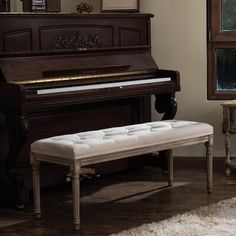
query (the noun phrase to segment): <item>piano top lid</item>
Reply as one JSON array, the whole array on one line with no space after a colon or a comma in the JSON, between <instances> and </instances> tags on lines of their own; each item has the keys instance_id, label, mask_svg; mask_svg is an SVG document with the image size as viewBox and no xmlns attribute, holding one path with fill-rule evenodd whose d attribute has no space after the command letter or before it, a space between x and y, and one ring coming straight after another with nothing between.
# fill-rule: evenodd
<instances>
[{"instance_id":1,"label":"piano top lid","mask_svg":"<svg viewBox=\"0 0 236 236\"><path fill-rule=\"evenodd\" d=\"M37 84L56 83L61 81L70 83L81 80L87 80L91 79L96 80L114 77L131 76L147 74L157 70L158 68L150 53L150 50L145 49L137 49L133 50L126 50L122 51L112 50L100 53L83 53L64 55L45 56L45 55L26 57L0 58L0 81L3 82L27 85Z\"/></svg>"}]
</instances>

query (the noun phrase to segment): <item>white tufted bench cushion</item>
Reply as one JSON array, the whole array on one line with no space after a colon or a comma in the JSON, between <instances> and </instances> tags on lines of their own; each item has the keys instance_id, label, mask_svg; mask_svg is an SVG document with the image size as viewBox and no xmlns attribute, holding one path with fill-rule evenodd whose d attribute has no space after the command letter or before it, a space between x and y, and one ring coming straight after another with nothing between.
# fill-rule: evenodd
<instances>
[{"instance_id":1,"label":"white tufted bench cushion","mask_svg":"<svg viewBox=\"0 0 236 236\"><path fill-rule=\"evenodd\" d=\"M142 154L149 153L155 151L168 150L168 160L169 164L168 169L169 178L168 176L169 185L172 185L173 177L173 159L171 149L178 147L201 143L205 143L207 147L207 185L209 194L212 190L212 156L211 152L213 140L213 128L210 124L188 121L167 120L163 121L153 122L98 130L58 136L42 139L35 142L31 145L31 159L33 167L33 182L35 201L35 211L36 215L40 216L40 207L39 164L42 161L71 166L72 171L74 214L74 220L75 228L79 229L79 181L80 167L91 164L119 159Z\"/></svg>"},{"instance_id":2,"label":"white tufted bench cushion","mask_svg":"<svg viewBox=\"0 0 236 236\"><path fill-rule=\"evenodd\" d=\"M213 127L205 123L186 121L181 121L171 120L169 121L163 121L140 124L92 131L78 133L52 137L36 141L31 146L31 151L35 153L69 159L85 159L89 157L98 156L132 149L149 147L152 145L160 144L159 145L171 143L187 140L205 135L209 135L213 133Z\"/></svg>"}]
</instances>

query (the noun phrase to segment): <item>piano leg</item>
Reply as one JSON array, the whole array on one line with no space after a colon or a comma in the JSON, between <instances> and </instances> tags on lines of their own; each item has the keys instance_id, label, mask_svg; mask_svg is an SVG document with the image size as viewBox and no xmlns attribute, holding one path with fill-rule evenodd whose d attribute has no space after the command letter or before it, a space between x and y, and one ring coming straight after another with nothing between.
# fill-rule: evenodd
<instances>
[{"instance_id":1,"label":"piano leg","mask_svg":"<svg viewBox=\"0 0 236 236\"><path fill-rule=\"evenodd\" d=\"M14 114L7 114L5 120L5 127L7 134L9 138L9 149L7 150L7 154L5 158L2 157L0 170L1 174L0 177L0 181L1 197L0 195L1 204L6 205L10 205L19 208L23 208L24 204L27 199L27 191L25 187L24 178L16 170L16 162L19 154L27 138L27 134L29 129L29 125L27 120L23 116Z\"/></svg>"},{"instance_id":2,"label":"piano leg","mask_svg":"<svg viewBox=\"0 0 236 236\"><path fill-rule=\"evenodd\" d=\"M175 117L177 110L177 104L174 93L169 93L171 94L157 94L155 95L156 99L155 104L155 108L158 113L164 113L162 120L165 120L172 119ZM161 151L160 153L159 151L160 163L160 164L163 174L167 174L168 172L168 155L167 151Z\"/></svg>"}]
</instances>

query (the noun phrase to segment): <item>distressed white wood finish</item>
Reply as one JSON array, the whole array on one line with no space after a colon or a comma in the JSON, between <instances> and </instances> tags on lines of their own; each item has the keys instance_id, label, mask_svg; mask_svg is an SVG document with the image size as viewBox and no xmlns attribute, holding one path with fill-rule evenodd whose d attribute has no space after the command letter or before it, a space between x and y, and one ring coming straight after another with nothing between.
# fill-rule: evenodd
<instances>
[{"instance_id":1,"label":"distressed white wood finish","mask_svg":"<svg viewBox=\"0 0 236 236\"><path fill-rule=\"evenodd\" d=\"M173 181L173 160L172 149L179 147L187 146L201 143L205 144L206 148L206 155L207 177L207 189L208 193L211 193L213 188L212 186L213 162L212 150L213 144L213 130L212 133L205 135L207 133L199 134L197 138L189 137L185 137L184 139L172 141L168 140L163 141L156 140L156 143L148 145L144 147L139 147L133 148L133 147L128 150L118 151L116 149L115 153L111 148L110 153L102 155L92 156L93 157L88 156L83 158L65 158L54 156L43 155L39 153L35 153L31 152L31 158L33 170L33 187L34 195L35 215L39 218L41 214L40 205L40 192L39 169L39 163L44 162L53 163L61 165L70 166L72 171L72 187L73 199L74 225L76 230L78 230L80 226L80 184L79 177L81 173L81 167L92 164L100 163L130 157L154 152L159 151L166 150L168 155L168 185L172 187ZM174 131L176 135L176 130Z\"/></svg>"},{"instance_id":2,"label":"distressed white wood finish","mask_svg":"<svg viewBox=\"0 0 236 236\"><path fill-rule=\"evenodd\" d=\"M231 172L231 168L236 168L236 158L232 158L231 155L230 150L231 144L230 139L230 135L231 133L235 134L236 132L236 116L235 118L236 110L236 100L230 100L232 101L228 101L221 104L223 108L223 130L225 133L225 151L226 155L225 164L225 174L226 176L230 176Z\"/></svg>"}]
</instances>

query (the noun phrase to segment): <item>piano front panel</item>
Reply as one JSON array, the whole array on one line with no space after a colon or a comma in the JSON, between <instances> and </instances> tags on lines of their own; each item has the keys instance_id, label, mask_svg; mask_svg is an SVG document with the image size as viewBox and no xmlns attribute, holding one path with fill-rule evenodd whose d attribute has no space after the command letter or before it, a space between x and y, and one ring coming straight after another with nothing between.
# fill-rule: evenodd
<instances>
[{"instance_id":1,"label":"piano front panel","mask_svg":"<svg viewBox=\"0 0 236 236\"><path fill-rule=\"evenodd\" d=\"M69 49L72 50L78 48L93 48L112 47L114 46L113 37L114 28L111 26L97 25L93 25L89 27L89 33L88 30L87 25L77 24L72 25L58 26L53 26L40 28L40 51L58 50L62 49L65 50Z\"/></svg>"},{"instance_id":2,"label":"piano front panel","mask_svg":"<svg viewBox=\"0 0 236 236\"><path fill-rule=\"evenodd\" d=\"M1 24L0 35L0 53L19 52L28 54L38 52L48 52L58 50L65 50L76 51L82 48L102 48L113 47L136 46L150 45L150 38L149 25L151 14L64 14L60 13L56 14L36 14L0 14L0 20Z\"/></svg>"},{"instance_id":3,"label":"piano front panel","mask_svg":"<svg viewBox=\"0 0 236 236\"><path fill-rule=\"evenodd\" d=\"M142 37L143 37L142 33L143 32L138 29L134 29L125 27L121 27L119 30L119 45L122 46L135 46L142 45L142 41L143 41Z\"/></svg>"},{"instance_id":4,"label":"piano front panel","mask_svg":"<svg viewBox=\"0 0 236 236\"><path fill-rule=\"evenodd\" d=\"M65 134L111 127L127 125L137 123L150 121L150 96L141 96L129 99L120 99L109 101L96 102L77 105L54 107L45 111L42 110L32 111L28 115L30 129L27 142L24 146L17 161L17 166L21 166L23 169L28 167L29 163L29 152L30 144L34 141L41 138ZM47 183L43 183L44 186Z\"/></svg>"},{"instance_id":5,"label":"piano front panel","mask_svg":"<svg viewBox=\"0 0 236 236\"><path fill-rule=\"evenodd\" d=\"M6 52L17 52L24 51L28 52L32 50L33 49L32 38L32 31L29 29L25 28L21 30L15 30L8 32L5 33L3 39L3 51Z\"/></svg>"}]
</instances>

